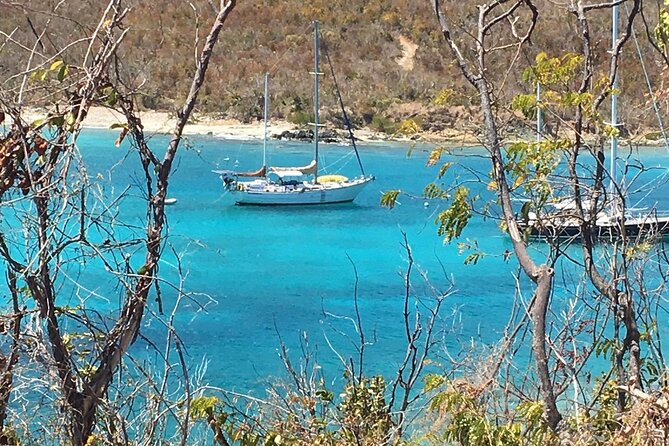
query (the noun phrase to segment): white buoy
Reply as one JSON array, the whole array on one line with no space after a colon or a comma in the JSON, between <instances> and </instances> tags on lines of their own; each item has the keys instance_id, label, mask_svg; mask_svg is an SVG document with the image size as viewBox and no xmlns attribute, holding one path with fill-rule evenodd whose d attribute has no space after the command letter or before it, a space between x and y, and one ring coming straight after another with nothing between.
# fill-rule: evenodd
<instances>
[{"instance_id":1,"label":"white buoy","mask_svg":"<svg viewBox=\"0 0 669 446\"><path fill-rule=\"evenodd\" d=\"M423 204L424 207L429 207L430 205L431 204L427 201L426 200Z\"/></svg>"}]
</instances>

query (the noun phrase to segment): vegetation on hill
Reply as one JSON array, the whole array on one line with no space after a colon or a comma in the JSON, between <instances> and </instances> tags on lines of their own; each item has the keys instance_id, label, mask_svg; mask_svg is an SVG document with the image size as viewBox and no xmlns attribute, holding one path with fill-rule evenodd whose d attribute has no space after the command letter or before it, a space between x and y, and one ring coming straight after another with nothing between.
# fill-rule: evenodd
<instances>
[{"instance_id":1,"label":"vegetation on hill","mask_svg":"<svg viewBox=\"0 0 669 446\"><path fill-rule=\"evenodd\" d=\"M311 21L321 21L323 38L335 66L346 104L356 125L390 132L396 123L412 116L425 130L439 131L454 126L472 128L479 123L476 92L462 80L437 28L430 2L408 2L393 0L350 1L334 0L271 0L263 2L242 2L236 7L230 27L223 32L196 110L248 122L262 118L262 73L271 72L271 116L299 123L307 122L311 111L312 81L312 54ZM126 44L122 51L124 80L130 87L141 88L141 105L148 109L173 110L188 90L187 80L193 73L195 25L199 25L200 44L213 13L208 1L180 2L161 0L150 2L130 0L134 12L129 18ZM34 31L50 21L49 32L41 45L56 46L91 31L102 7L97 0L83 0L75 6L67 2L58 8L56 17L49 12L56 2L27 0L21 3L1 4L0 25L4 29L17 28L14 36L27 45L34 39ZM540 0L535 3L541 12L532 44L518 55L530 63L542 51L553 57L578 48L573 21L564 20L564 8L548 0ZM648 103L648 93L636 51L630 46L621 60L621 88L625 98L623 122L632 130L641 124L656 125ZM597 12L591 20L594 61L601 68L607 67L610 44L610 18L603 12ZM505 71L510 60L492 60L491 81L501 86L499 103L506 103L518 93L528 93L528 85ZM467 2L447 2L447 17L456 28L468 18ZM652 78L659 86L661 71L645 38L640 43ZM322 95L326 118L336 107L332 84L326 81ZM4 48L1 71L15 63L11 48ZM645 14L652 20L658 6L649 1ZM83 48L76 46L65 50L64 55L73 57ZM401 56L414 45L416 50L409 62ZM646 34L641 22L637 21L638 35Z\"/></svg>"},{"instance_id":2,"label":"vegetation on hill","mask_svg":"<svg viewBox=\"0 0 669 446\"><path fill-rule=\"evenodd\" d=\"M555 445L666 445L669 434L669 375L663 347L668 257L660 235L645 230L636 238L625 232L626 187L637 188L634 180L610 189L604 142L622 131L604 119L616 68L607 57L609 3L572 2L572 12L548 0L508 0L447 3L435 23L427 2L267 2L261 5L224 0L214 20L213 1L138 3L130 13L119 0L106 3L53 0L10 3L1 0L0 29L4 34L0 89L0 262L6 270L6 290L0 314L0 444L71 444L75 446L150 444L200 444L201 434L221 445ZM340 357L346 383L338 389L326 382L313 362L305 335L300 363L279 348L289 381L267 389L267 399L231 394L199 383L201 373L189 364L174 324L184 302L192 297L182 288L187 275L178 259L179 284L165 283L158 264L169 245L165 207L171 170L185 125L201 92L200 110L248 120L259 118L259 74L273 72L275 115L303 122L309 115L310 19L322 20L329 52L335 57L358 122L390 128L402 117L422 118L424 126L437 126L458 115L452 126L468 119L481 130L491 165L477 176L495 195L494 201L470 193L469 182L448 184L444 173L459 166L440 160L444 149L435 149L426 164L439 168L438 179L425 187L423 198L446 205L436 217L436 232L450 242L458 239L470 265L492 254L519 265L508 326L495 345L472 344L460 357L444 351L439 363L429 359L435 348L445 346L440 310L453 289L431 286L428 272L418 267L405 237L406 268L402 275L403 357L393 376L368 376L364 366L368 339L360 317L356 287L352 294L355 345ZM89 173L77 145L82 123L90 106L110 107L123 115L119 139L130 139L129 158L140 167L139 193L107 191ZM627 124L645 120L646 103L631 40L623 38L612 56L622 55L622 91L629 92ZM144 107L179 108L174 131L162 158L151 149L137 114L137 99ZM529 127L539 109L567 130L507 145L500 130L511 121ZM649 66L655 79L668 64L669 6L665 0L659 29L650 26L641 51L664 62ZM499 220L503 252L482 253L473 239L462 239L475 215ZM577 221L579 232L573 239L548 233L540 245L529 245L530 213L535 225ZM109 277L110 289L99 309L89 303L89 290L78 280L95 268ZM643 7L643 0L624 0L623 20L641 26L659 4ZM140 196L146 206L144 226L115 210ZM619 235L602 243L597 234L601 213L621 229ZM155 361L133 360L127 351L143 335ZM546 213L547 205L571 196L576 210L556 217ZM148 312L165 329L163 342L144 330ZM28 122L25 108L49 104L43 119ZM531 94L533 78L544 86L544 100L538 105ZM382 202L392 208L401 190L386 193ZM210 51L220 36L222 45L213 55ZM163 300L166 287L177 297ZM649 168L627 165L635 173Z\"/></svg>"}]
</instances>

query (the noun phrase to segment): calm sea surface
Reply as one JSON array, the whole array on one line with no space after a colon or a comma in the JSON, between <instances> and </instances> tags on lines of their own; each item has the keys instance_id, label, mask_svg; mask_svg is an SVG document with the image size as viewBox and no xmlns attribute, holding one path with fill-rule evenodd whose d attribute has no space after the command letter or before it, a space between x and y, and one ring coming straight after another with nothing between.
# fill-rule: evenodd
<instances>
[{"instance_id":1,"label":"calm sea surface","mask_svg":"<svg viewBox=\"0 0 669 446\"><path fill-rule=\"evenodd\" d=\"M425 168L430 146L416 146L408 158L408 143L363 144L361 149L365 170L378 178L351 204L310 207L283 207L261 208L233 206L213 169L235 168L251 170L261 165L261 143L223 140L205 136L188 138L188 149L180 149L170 185L170 196L179 201L168 209L169 242L179 254L186 277L185 289L194 295L183 302L177 316L177 328L186 346L188 360L193 370L207 360L206 383L240 391L260 391L270 377L284 375L278 352L281 337L297 360L305 334L330 379L341 377L341 368L327 341L344 357L355 356L355 334L351 322L331 316L354 316L353 296L357 270L359 303L367 338L374 342L368 347L367 372L391 374L402 359L404 345L402 312L407 255L402 245L405 232L417 264L437 290L447 290L452 279L455 292L447 299L439 326L449 328L440 348L455 353L472 338L485 344L497 341L508 320L514 298L516 262L505 262L501 253L512 247L493 219L475 219L462 240L478 244L478 249L489 254L475 265L463 265L466 254L459 253L457 242L446 246L436 232L435 215L440 209L438 201L426 205L420 196L425 185L436 178L437 168ZM115 133L88 129L79 143L91 177L102 174L106 193L113 195L130 184L132 197L122 204L120 215L126 221L143 225L142 178L137 157L128 147L114 148ZM457 163L444 181L465 180L474 191L490 198L485 189L489 167L483 149L468 149L451 156ZM306 164L311 160L311 146L304 143L271 143L270 162L277 165ZM113 306L119 298L101 273L86 272L81 280L110 300L98 299L88 303ZM665 178L667 153L664 149L648 149L642 157L645 166L658 168L644 178ZM400 196L399 203L392 211L378 205L383 190L398 189L417 198ZM148 317L142 331L147 338L160 344L166 332L155 317ZM160 272L168 281L177 282L175 254L166 249ZM420 298L433 296L433 290L416 273L411 295ZM323 146L327 165L350 151L349 147ZM662 180L660 190L646 195L645 200L664 202L669 210L666 184ZM177 294L170 286L161 285L166 312L171 308ZM134 356L153 358L144 340L132 347ZM155 137L151 143L156 149L165 147L166 137ZM356 173L356 162L353 158L345 170ZM556 293L556 306L567 298ZM537 246L537 255L540 259L542 247Z\"/></svg>"}]
</instances>

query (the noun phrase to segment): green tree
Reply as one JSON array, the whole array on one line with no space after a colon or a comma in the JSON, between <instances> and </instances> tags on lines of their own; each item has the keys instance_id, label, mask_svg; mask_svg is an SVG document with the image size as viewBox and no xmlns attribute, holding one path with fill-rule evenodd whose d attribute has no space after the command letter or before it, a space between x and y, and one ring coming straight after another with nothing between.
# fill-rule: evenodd
<instances>
[{"instance_id":1,"label":"green tree","mask_svg":"<svg viewBox=\"0 0 669 446\"><path fill-rule=\"evenodd\" d=\"M44 355L42 374L48 378L48 392L55 390L64 415L58 416L57 407L49 408L55 425L66 432L67 439L50 439L78 446L95 444L128 442L124 418L111 397L113 382L130 347L139 336L150 292L154 289L159 302L158 265L165 243L165 202L173 159L180 145L183 129L192 112L205 76L214 46L229 14L235 6L234 0L222 1L197 61L189 93L178 113L173 134L162 160L149 148L136 112L134 87L127 89L119 75L123 63L119 53L128 32L125 23L132 11L119 0L109 0L83 39L55 42L45 40L51 29L49 20L39 32L27 16L34 33L34 42L26 45L10 34L7 43L24 51L22 62L0 90L1 117L12 121L0 137L0 161L2 165L0 193L4 225L0 233L0 254L8 270L8 284L13 303L13 340L34 351L25 361ZM121 127L120 143L127 134L132 138L146 176L147 218L145 235L138 239L118 231L119 226L103 196L98 202L77 145L82 125L91 106L114 108L121 111L127 120ZM70 305L71 299L82 287L75 279L78 270L96 264L103 266L122 289L122 302L116 319L103 316L82 303ZM4 422L11 384L11 366L17 362L13 350L5 359L0 396L0 421ZM35 314L39 323L32 327L34 338L18 336L24 314ZM28 119L28 108L46 103L50 106L41 119ZM132 266L130 246L144 245L142 264ZM61 1L47 16L58 17L59 7L68 8L75 4ZM23 408L25 417L40 410L36 406ZM103 424L107 431L107 438L95 430ZM189 433L186 427L181 433L184 443ZM26 364L39 370L39 361ZM21 225L21 231L12 230L15 225ZM19 310L19 300L27 309ZM163 398L159 391L154 397Z\"/></svg>"}]
</instances>

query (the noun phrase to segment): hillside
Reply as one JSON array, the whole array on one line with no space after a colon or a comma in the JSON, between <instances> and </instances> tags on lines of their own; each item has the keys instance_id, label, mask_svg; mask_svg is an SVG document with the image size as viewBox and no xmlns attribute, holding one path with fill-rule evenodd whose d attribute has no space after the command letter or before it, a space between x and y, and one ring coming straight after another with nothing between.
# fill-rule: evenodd
<instances>
[{"instance_id":1,"label":"hillside","mask_svg":"<svg viewBox=\"0 0 669 446\"><path fill-rule=\"evenodd\" d=\"M213 59L206 86L200 95L199 111L247 122L260 119L262 103L262 73L271 72L272 116L298 123L308 122L310 113L312 52L311 20L320 20L324 40L331 55L347 105L355 123L385 130L406 117L415 116L425 129L441 130L450 126L476 127L478 121L472 89L463 81L438 30L429 1L407 2L396 0L312 0L269 0L262 2L239 2L229 21ZM130 26L120 72L129 87L141 87L143 94L142 105L148 109L171 110L186 94L193 69L196 14L187 2L167 1L141 2L133 0L128 22ZM82 35L94 27L101 3L90 0L61 4L57 16L48 13L57 2L27 0L19 4L0 5L0 26L7 33L18 26L15 37L29 46L34 40L32 29L41 30L48 21L48 34L41 44L54 46ZM521 57L523 67L541 50L555 56L576 48L574 19L547 0L541 0L537 2L542 12L531 47ZM631 41L622 61L623 120L632 129L642 123L653 126L654 118L647 103L647 91L634 45ZM521 69L507 73L508 60L496 60L501 69L493 74L496 83L504 82L503 96L498 104L506 104L513 95L531 90L520 78ZM606 13L592 19L593 42L602 70L607 69L610 19ZM454 26L471 19L468 2L447 2L446 11ZM212 16L207 0L199 0L194 3L199 15L200 36L205 34ZM660 84L661 74L650 46L641 41L654 82ZM323 101L325 113L335 107L332 84L324 81ZM0 67L4 73L12 64L13 49L6 47ZM441 94L449 98L437 108L432 101ZM81 45L74 45L65 54L86 49ZM637 31L641 37L645 33L639 24ZM33 18L27 27L27 16Z\"/></svg>"}]
</instances>

